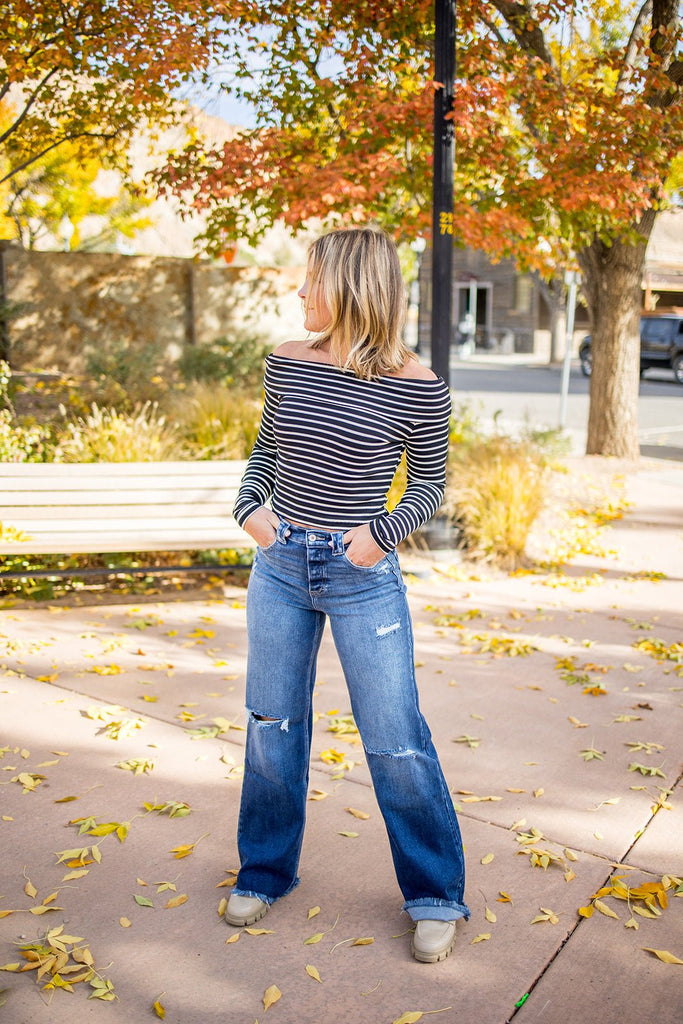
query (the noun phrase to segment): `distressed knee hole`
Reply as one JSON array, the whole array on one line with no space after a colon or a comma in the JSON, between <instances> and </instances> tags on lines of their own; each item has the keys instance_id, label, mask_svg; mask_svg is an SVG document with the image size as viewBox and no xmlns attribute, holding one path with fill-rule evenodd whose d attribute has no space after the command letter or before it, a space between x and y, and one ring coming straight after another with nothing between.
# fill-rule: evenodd
<instances>
[{"instance_id":1,"label":"distressed knee hole","mask_svg":"<svg viewBox=\"0 0 683 1024\"><path fill-rule=\"evenodd\" d=\"M411 748L400 748L393 750L372 750L366 747L365 748L366 754L381 757L398 758L415 757L418 755L418 751Z\"/></svg>"},{"instance_id":2,"label":"distressed knee hole","mask_svg":"<svg viewBox=\"0 0 683 1024\"><path fill-rule=\"evenodd\" d=\"M383 626L378 626L376 630L376 636L379 638L389 635L397 631L401 628L401 622L397 621L389 625Z\"/></svg>"},{"instance_id":3,"label":"distressed knee hole","mask_svg":"<svg viewBox=\"0 0 683 1024\"><path fill-rule=\"evenodd\" d=\"M278 719L258 714L254 712L249 712L251 718L256 724L264 726L278 724L282 731L289 731L289 719Z\"/></svg>"}]
</instances>

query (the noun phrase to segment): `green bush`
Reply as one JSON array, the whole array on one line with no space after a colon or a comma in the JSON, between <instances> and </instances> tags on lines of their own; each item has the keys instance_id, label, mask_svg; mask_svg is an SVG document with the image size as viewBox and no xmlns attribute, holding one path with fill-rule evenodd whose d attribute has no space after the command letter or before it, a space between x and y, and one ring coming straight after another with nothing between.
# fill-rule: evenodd
<instances>
[{"instance_id":1,"label":"green bush","mask_svg":"<svg viewBox=\"0 0 683 1024\"><path fill-rule=\"evenodd\" d=\"M8 363L4 360L0 360L0 409L6 409L13 411L12 393L14 389L11 369Z\"/></svg>"},{"instance_id":2,"label":"green bush","mask_svg":"<svg viewBox=\"0 0 683 1024\"><path fill-rule=\"evenodd\" d=\"M131 346L121 342L88 353L86 361L86 373L97 381L97 391L100 404L105 404L129 411L140 405L158 400L165 391L170 375L168 371L169 360L163 348L157 344L149 343Z\"/></svg>"},{"instance_id":3,"label":"green bush","mask_svg":"<svg viewBox=\"0 0 683 1024\"><path fill-rule=\"evenodd\" d=\"M263 372L263 362L271 347L250 336L220 337L209 345L186 346L176 364L177 371L184 380L198 382L221 382L226 385L237 383L243 389L260 389Z\"/></svg>"},{"instance_id":4,"label":"green bush","mask_svg":"<svg viewBox=\"0 0 683 1024\"><path fill-rule=\"evenodd\" d=\"M0 409L0 462L43 462L50 461L54 458L55 448L52 432L48 427L34 423L23 423L13 416L9 409Z\"/></svg>"},{"instance_id":5,"label":"green bush","mask_svg":"<svg viewBox=\"0 0 683 1024\"><path fill-rule=\"evenodd\" d=\"M89 414L68 423L59 443L58 452L63 462L139 462L172 460L180 457L181 451L180 439L176 428L167 424L165 417L159 413L157 404L148 402L129 413L120 413L114 409L101 408L94 402Z\"/></svg>"}]
</instances>

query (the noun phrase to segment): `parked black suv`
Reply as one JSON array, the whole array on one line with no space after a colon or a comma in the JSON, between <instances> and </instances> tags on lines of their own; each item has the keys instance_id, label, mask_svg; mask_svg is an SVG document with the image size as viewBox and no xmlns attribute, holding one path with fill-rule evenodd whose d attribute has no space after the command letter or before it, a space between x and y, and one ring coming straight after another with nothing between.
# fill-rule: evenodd
<instances>
[{"instance_id":1,"label":"parked black suv","mask_svg":"<svg viewBox=\"0 0 683 1024\"><path fill-rule=\"evenodd\" d=\"M683 385L683 316L672 314L641 316L640 325L640 368L641 376L646 369L657 368L672 369L677 382ZM588 378L592 373L591 339L589 334L582 340L579 351L582 373Z\"/></svg>"}]
</instances>

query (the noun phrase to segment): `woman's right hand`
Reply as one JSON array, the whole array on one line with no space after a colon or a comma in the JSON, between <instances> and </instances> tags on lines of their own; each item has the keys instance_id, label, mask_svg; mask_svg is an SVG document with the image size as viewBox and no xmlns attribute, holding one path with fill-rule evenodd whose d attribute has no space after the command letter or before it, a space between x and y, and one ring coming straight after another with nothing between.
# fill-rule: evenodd
<instances>
[{"instance_id":1,"label":"woman's right hand","mask_svg":"<svg viewBox=\"0 0 683 1024\"><path fill-rule=\"evenodd\" d=\"M244 530L253 538L260 547L264 548L269 546L275 541L280 520L276 513L262 505L261 507L249 515L243 526Z\"/></svg>"}]
</instances>

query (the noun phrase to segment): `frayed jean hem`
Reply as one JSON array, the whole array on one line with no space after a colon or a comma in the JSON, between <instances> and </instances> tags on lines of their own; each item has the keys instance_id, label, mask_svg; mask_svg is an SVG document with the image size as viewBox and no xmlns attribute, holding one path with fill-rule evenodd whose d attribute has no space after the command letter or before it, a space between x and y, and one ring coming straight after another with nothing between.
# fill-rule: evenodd
<instances>
[{"instance_id":1,"label":"frayed jean hem","mask_svg":"<svg viewBox=\"0 0 683 1024\"><path fill-rule=\"evenodd\" d=\"M290 894L299 884L300 880L298 877L287 890L279 896L271 896L257 891L244 889L236 886L232 889L230 893L238 896L258 899L270 906L279 899Z\"/></svg>"},{"instance_id":2,"label":"frayed jean hem","mask_svg":"<svg viewBox=\"0 0 683 1024\"><path fill-rule=\"evenodd\" d=\"M468 921L470 915L470 909L464 904L451 903L437 899L423 899L405 902L402 909L407 912L413 921L428 920L454 921L463 918Z\"/></svg>"}]
</instances>

